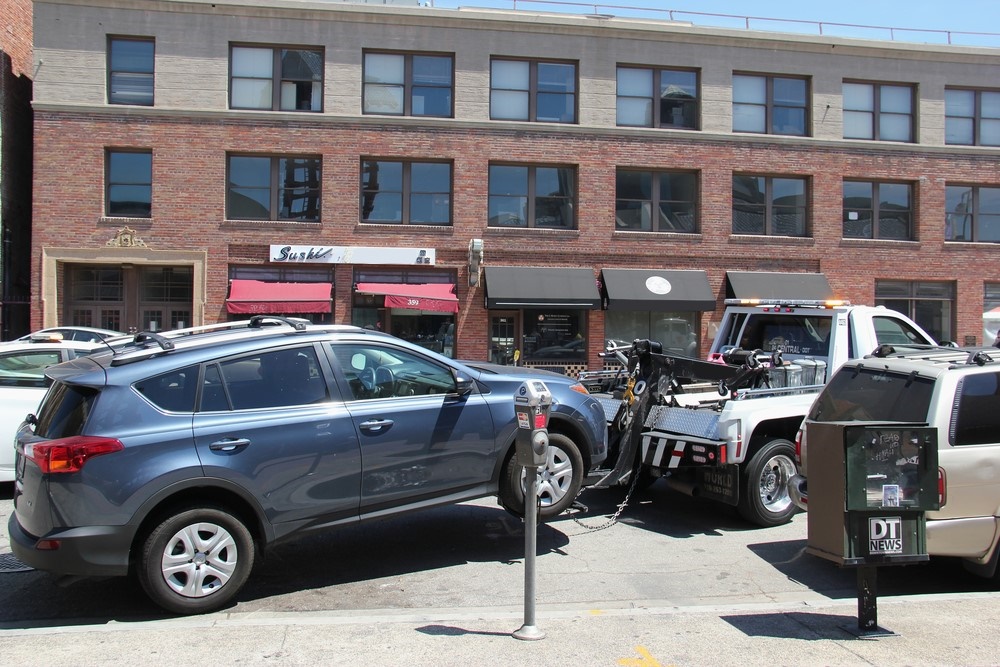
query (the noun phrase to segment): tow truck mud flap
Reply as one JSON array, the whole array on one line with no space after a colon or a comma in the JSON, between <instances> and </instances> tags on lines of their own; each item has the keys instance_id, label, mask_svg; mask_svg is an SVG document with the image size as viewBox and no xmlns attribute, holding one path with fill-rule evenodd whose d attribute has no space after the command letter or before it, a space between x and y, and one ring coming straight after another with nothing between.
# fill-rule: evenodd
<instances>
[{"instance_id":1,"label":"tow truck mud flap","mask_svg":"<svg viewBox=\"0 0 1000 667\"><path fill-rule=\"evenodd\" d=\"M739 498L739 480L738 467L734 465L727 465L714 468L699 468L696 472L697 484L700 497L712 499L734 506L738 504Z\"/></svg>"}]
</instances>

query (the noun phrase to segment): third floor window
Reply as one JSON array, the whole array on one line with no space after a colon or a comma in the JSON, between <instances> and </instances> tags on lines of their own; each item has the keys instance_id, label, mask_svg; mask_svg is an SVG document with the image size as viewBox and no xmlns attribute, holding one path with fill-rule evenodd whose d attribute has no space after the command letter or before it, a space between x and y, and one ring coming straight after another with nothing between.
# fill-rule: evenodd
<instances>
[{"instance_id":1,"label":"third floor window","mask_svg":"<svg viewBox=\"0 0 1000 667\"><path fill-rule=\"evenodd\" d=\"M322 111L323 85L323 51L319 49L308 49L253 46L231 46L231 58L230 107L234 109L256 109L280 111Z\"/></svg>"},{"instance_id":2,"label":"third floor window","mask_svg":"<svg viewBox=\"0 0 1000 667\"><path fill-rule=\"evenodd\" d=\"M619 67L617 71L617 125L622 126L677 128L684 129L699 129L699 106L698 73L690 70L658 69L629 67Z\"/></svg>"},{"instance_id":3,"label":"third floor window","mask_svg":"<svg viewBox=\"0 0 1000 667\"><path fill-rule=\"evenodd\" d=\"M370 114L445 117L453 117L453 56L446 55L404 54L367 52L364 57L364 72L363 113Z\"/></svg>"},{"instance_id":4,"label":"third floor window","mask_svg":"<svg viewBox=\"0 0 1000 667\"><path fill-rule=\"evenodd\" d=\"M808 136L808 84L806 79L774 76L733 74L733 131L785 135Z\"/></svg>"},{"instance_id":5,"label":"third floor window","mask_svg":"<svg viewBox=\"0 0 1000 667\"><path fill-rule=\"evenodd\" d=\"M576 123L577 89L577 69L575 63L547 61L494 59L491 63L490 117L494 120L504 120L570 123Z\"/></svg>"},{"instance_id":6,"label":"third floor window","mask_svg":"<svg viewBox=\"0 0 1000 667\"><path fill-rule=\"evenodd\" d=\"M995 243L1000 242L1000 187L985 187L965 185L946 185L946 214L945 241L990 242Z\"/></svg>"},{"instance_id":7,"label":"third floor window","mask_svg":"<svg viewBox=\"0 0 1000 667\"><path fill-rule=\"evenodd\" d=\"M861 139L904 142L914 142L914 86L853 82L843 82L843 138L848 139Z\"/></svg>"},{"instance_id":8,"label":"third floor window","mask_svg":"<svg viewBox=\"0 0 1000 667\"><path fill-rule=\"evenodd\" d=\"M155 44L153 39L126 37L110 37L108 41L108 104L143 105L152 107L154 99L154 48Z\"/></svg>"},{"instance_id":9,"label":"third floor window","mask_svg":"<svg viewBox=\"0 0 1000 667\"><path fill-rule=\"evenodd\" d=\"M956 89L945 89L946 125L946 144L965 145L1000 146L1000 91Z\"/></svg>"}]
</instances>

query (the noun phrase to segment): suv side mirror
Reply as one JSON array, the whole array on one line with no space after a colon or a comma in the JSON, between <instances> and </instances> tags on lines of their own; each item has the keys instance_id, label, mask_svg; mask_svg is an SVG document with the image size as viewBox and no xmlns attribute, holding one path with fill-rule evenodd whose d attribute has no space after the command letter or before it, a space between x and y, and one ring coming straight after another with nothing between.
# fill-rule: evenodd
<instances>
[{"instance_id":1,"label":"suv side mirror","mask_svg":"<svg viewBox=\"0 0 1000 667\"><path fill-rule=\"evenodd\" d=\"M472 392L475 382L472 378L464 375L455 370L452 371L456 386L455 390L455 394L459 396L466 396Z\"/></svg>"}]
</instances>

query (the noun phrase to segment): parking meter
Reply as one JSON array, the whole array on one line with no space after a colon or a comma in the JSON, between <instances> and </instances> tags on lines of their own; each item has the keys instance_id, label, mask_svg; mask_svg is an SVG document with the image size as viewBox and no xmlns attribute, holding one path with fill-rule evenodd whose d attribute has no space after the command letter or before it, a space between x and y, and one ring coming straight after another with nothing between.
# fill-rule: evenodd
<instances>
[{"instance_id":1,"label":"parking meter","mask_svg":"<svg viewBox=\"0 0 1000 667\"><path fill-rule=\"evenodd\" d=\"M551 393L543 381L533 380L524 382L518 389L514 398L514 404L518 427L515 444L517 463L525 468L545 466L548 447L548 436L547 425L552 402Z\"/></svg>"},{"instance_id":2,"label":"parking meter","mask_svg":"<svg viewBox=\"0 0 1000 667\"><path fill-rule=\"evenodd\" d=\"M514 395L514 406L518 429L515 440L515 450L516 462L524 468L525 580L525 612L523 625L512 634L515 638L525 640L536 640L544 638L545 634L535 626L535 572L537 516L538 508L538 471L546 462L548 446L547 424L552 401L551 393L543 381L532 380L522 383Z\"/></svg>"}]
</instances>

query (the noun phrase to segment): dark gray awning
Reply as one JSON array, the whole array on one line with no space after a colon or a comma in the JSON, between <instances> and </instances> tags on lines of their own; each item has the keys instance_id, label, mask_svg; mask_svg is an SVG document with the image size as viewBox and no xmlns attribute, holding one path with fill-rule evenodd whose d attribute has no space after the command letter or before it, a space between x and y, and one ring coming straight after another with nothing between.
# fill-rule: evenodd
<instances>
[{"instance_id":1,"label":"dark gray awning","mask_svg":"<svg viewBox=\"0 0 1000 667\"><path fill-rule=\"evenodd\" d=\"M620 269L602 269L602 294L606 299L606 309L611 310L677 311L692 311L715 310L716 300L711 290L706 272L699 270Z\"/></svg>"},{"instance_id":2,"label":"dark gray awning","mask_svg":"<svg viewBox=\"0 0 1000 667\"><path fill-rule=\"evenodd\" d=\"M779 299L785 301L827 300L835 297L824 274L820 273L737 272L727 272L727 298L750 299Z\"/></svg>"},{"instance_id":3,"label":"dark gray awning","mask_svg":"<svg viewBox=\"0 0 1000 667\"><path fill-rule=\"evenodd\" d=\"M588 268L564 268L497 266L485 266L486 308L491 309L509 309L543 307L577 308L600 309L601 301L593 271Z\"/></svg>"}]
</instances>

